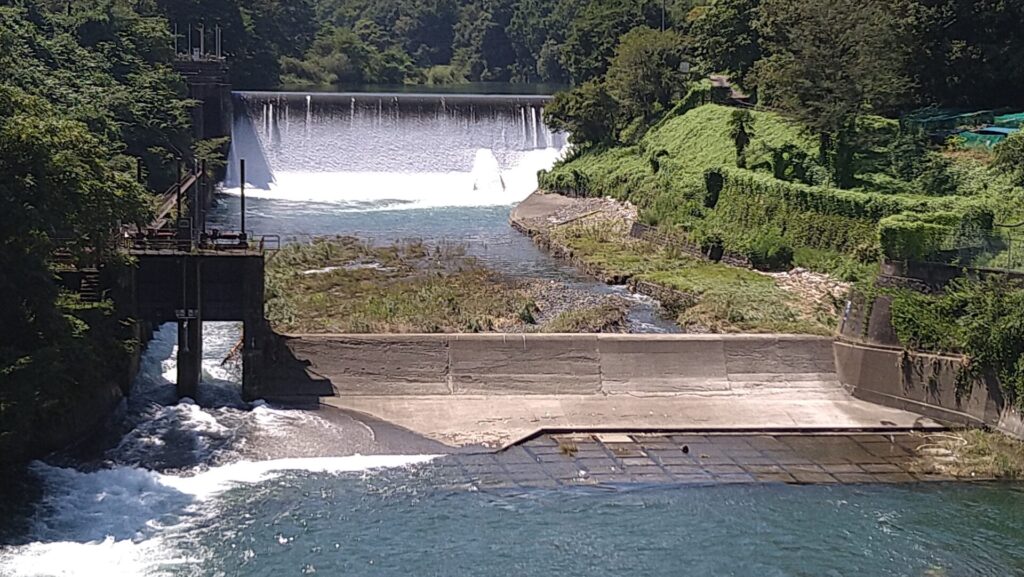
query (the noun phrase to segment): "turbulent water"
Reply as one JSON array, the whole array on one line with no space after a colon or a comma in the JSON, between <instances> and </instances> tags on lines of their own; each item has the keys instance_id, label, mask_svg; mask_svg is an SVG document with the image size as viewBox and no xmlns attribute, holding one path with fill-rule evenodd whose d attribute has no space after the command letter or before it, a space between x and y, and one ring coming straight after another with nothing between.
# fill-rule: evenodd
<instances>
[{"instance_id":1,"label":"turbulent water","mask_svg":"<svg viewBox=\"0 0 1024 577\"><path fill-rule=\"evenodd\" d=\"M282 457L266 450L283 438L301 448L303 440L333 438L342 443L367 424L334 421L319 415L243 405L237 396L237 379L219 360L238 334L235 326L218 324L206 330L215 353L204 360L206 377L198 402L171 404L174 326L161 329L146 355L142 375L136 380L121 442L106 452L101 463L67 469L36 463L30 469L44 490L26 534L0 549L0 576L77 576L364 575L527 576L570 575L961 576L1024 575L1024 493L1007 486L936 484L917 486L634 486L544 489L483 489L449 475L443 458L424 451L409 455L327 456L334 442L320 443L306 456Z\"/></svg>"},{"instance_id":2,"label":"turbulent water","mask_svg":"<svg viewBox=\"0 0 1024 577\"><path fill-rule=\"evenodd\" d=\"M336 473L406 465L426 461L435 444L386 430L374 431L374 425L340 414L275 409L261 402L250 404L241 401L239 367L225 359L240 335L240 325L233 323L205 323L203 379L196 399L177 401L175 388L177 335L175 324L167 325L156 332L145 353L120 422L114 427L115 441L98 456L80 456L73 468L34 462L28 470L33 482L41 484L42 493L25 535L13 537L0 551L0 575L122 575L179 574L176 568L185 567L184 574L206 574L191 551L175 549L167 543L212 521L218 513L217 499L232 487L261 484L294 470ZM414 456L368 455L399 447L411 450Z\"/></svg>"}]
</instances>

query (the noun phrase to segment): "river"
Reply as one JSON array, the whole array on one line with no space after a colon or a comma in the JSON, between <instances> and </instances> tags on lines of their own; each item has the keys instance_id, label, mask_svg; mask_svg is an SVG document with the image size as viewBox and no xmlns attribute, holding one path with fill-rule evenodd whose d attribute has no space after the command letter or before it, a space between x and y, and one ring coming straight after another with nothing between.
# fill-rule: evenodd
<instances>
[{"instance_id":1,"label":"river","mask_svg":"<svg viewBox=\"0 0 1024 577\"><path fill-rule=\"evenodd\" d=\"M237 323L206 323L202 384L194 402L174 399L176 328L163 326L148 345L130 397L106 438L85 450L32 464L25 487L39 490L24 512L1 522L0 576L428 575L570 575L967 576L1024 575L1024 493L1014 486L961 484L801 486L755 485L488 487L448 474L448 448L362 416L337 412L287 410L240 400L238 366L223 360L240 335ZM311 234L356 234L381 241L408 237L463 242L481 259L513 275L533 275L609 291L550 260L507 226L508 207L533 191L536 170L551 165L565 141L543 127L535 101L507 99L410 99L405 96L357 95L240 94L233 161L245 156L249 167L248 229L300 240ZM213 223L231 229L238 220L238 174L232 171ZM653 312L636 327L660 328Z\"/></svg>"}]
</instances>

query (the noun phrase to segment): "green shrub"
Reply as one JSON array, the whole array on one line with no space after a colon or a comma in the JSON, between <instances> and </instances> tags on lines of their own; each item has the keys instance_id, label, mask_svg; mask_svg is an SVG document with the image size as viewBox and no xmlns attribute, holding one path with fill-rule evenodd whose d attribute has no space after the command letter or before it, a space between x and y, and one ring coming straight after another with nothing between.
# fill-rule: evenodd
<instances>
[{"instance_id":1,"label":"green shrub","mask_svg":"<svg viewBox=\"0 0 1024 577\"><path fill-rule=\"evenodd\" d=\"M1024 186L1024 132L1018 132L1011 135L1007 138L995 148L996 158L996 166L1013 176L1019 185Z\"/></svg>"},{"instance_id":2,"label":"green shrub","mask_svg":"<svg viewBox=\"0 0 1024 577\"><path fill-rule=\"evenodd\" d=\"M919 168L919 174L915 180L915 185L925 194L932 196L944 196L957 194L959 184L957 176L952 169L951 162L944 157L936 154L930 156L922 162Z\"/></svg>"},{"instance_id":3,"label":"green shrub","mask_svg":"<svg viewBox=\"0 0 1024 577\"><path fill-rule=\"evenodd\" d=\"M930 296L903 289L885 291L892 296L891 308L894 329L902 344L911 349L965 354L969 360L960 384L968 385L994 374L1007 398L1020 407L1024 407L1024 281L994 274L982 280L956 279L940 296Z\"/></svg>"},{"instance_id":4,"label":"green shrub","mask_svg":"<svg viewBox=\"0 0 1024 577\"><path fill-rule=\"evenodd\" d=\"M951 227L943 223L924 220L918 215L907 213L885 217L879 224L879 238L883 255L889 259L898 260L911 260L918 261L927 260L939 251L952 232Z\"/></svg>"},{"instance_id":5,"label":"green shrub","mask_svg":"<svg viewBox=\"0 0 1024 577\"><path fill-rule=\"evenodd\" d=\"M889 163L888 172L895 178L907 181L911 181L919 177L923 171L922 167L927 149L927 142L921 132L909 128L901 130L895 139L890 143L887 151Z\"/></svg>"},{"instance_id":6,"label":"green shrub","mask_svg":"<svg viewBox=\"0 0 1024 577\"><path fill-rule=\"evenodd\" d=\"M879 240L883 255L889 259L922 261L932 259L941 251L984 245L992 232L993 218L991 211L977 207L971 207L959 212L947 211L928 213L903 213L887 217L881 220L878 227Z\"/></svg>"},{"instance_id":7,"label":"green shrub","mask_svg":"<svg viewBox=\"0 0 1024 577\"><path fill-rule=\"evenodd\" d=\"M742 254L749 260L754 268L761 270L788 270L792 267L794 255L793 249L783 237L782 235L774 231L765 231L755 235L745 242L741 250Z\"/></svg>"}]
</instances>

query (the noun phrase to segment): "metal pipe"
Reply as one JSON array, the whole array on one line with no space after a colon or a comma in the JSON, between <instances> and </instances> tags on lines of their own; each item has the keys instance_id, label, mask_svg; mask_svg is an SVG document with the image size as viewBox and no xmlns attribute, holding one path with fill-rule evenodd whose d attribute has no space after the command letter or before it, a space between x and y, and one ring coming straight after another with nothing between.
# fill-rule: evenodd
<instances>
[{"instance_id":1,"label":"metal pipe","mask_svg":"<svg viewBox=\"0 0 1024 577\"><path fill-rule=\"evenodd\" d=\"M241 225L241 233L244 235L246 231L245 222L246 213L245 200L245 159L240 159L240 203Z\"/></svg>"}]
</instances>

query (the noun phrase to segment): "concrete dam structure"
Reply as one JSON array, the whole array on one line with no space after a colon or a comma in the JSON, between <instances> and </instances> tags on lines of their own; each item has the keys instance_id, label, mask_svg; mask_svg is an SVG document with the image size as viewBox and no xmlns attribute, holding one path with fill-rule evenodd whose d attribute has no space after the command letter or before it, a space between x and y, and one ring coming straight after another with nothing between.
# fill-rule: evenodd
<instances>
[{"instance_id":1,"label":"concrete dam structure","mask_svg":"<svg viewBox=\"0 0 1024 577\"><path fill-rule=\"evenodd\" d=\"M640 430L663 431L899 431L941 428L940 423L913 413L856 399L839 382L831 338L790 335L525 334L319 335L277 335L263 362L262 393L269 399L294 403L303 391L322 391L321 403L394 424L448 445L485 444L504 446L542 432Z\"/></svg>"},{"instance_id":2,"label":"concrete dam structure","mask_svg":"<svg viewBox=\"0 0 1024 577\"><path fill-rule=\"evenodd\" d=\"M830 338L777 335L639 335L617 334L442 334L430 335L279 335L278 349L303 365L310 377L329 381L336 396L363 395L513 395L517 394L586 395L649 392L675 393L729 391L748 389L838 387ZM267 380L283 382L288 377L276 377L274 363L267 363Z\"/></svg>"}]
</instances>

